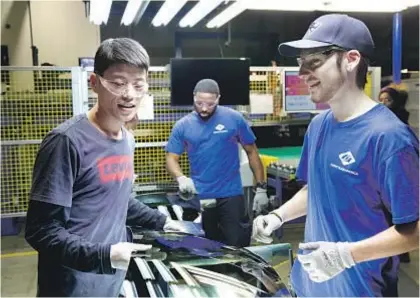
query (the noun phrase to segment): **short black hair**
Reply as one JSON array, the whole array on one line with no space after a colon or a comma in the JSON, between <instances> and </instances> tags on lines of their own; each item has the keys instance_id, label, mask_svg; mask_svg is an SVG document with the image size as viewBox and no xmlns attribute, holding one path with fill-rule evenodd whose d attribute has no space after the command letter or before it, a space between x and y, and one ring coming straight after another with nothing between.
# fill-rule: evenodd
<instances>
[{"instance_id":1,"label":"short black hair","mask_svg":"<svg viewBox=\"0 0 420 298\"><path fill-rule=\"evenodd\" d=\"M379 94L380 96L383 93L387 93L391 98L393 101L397 101L399 96L399 93L396 89L389 86L386 87L382 89L381 90Z\"/></svg>"},{"instance_id":2,"label":"short black hair","mask_svg":"<svg viewBox=\"0 0 420 298\"><path fill-rule=\"evenodd\" d=\"M379 96L383 93L387 93L391 98L393 102L392 107L399 109L404 109L406 105L408 98L408 93L404 90L398 90L390 86L388 86L380 90Z\"/></svg>"},{"instance_id":3,"label":"short black hair","mask_svg":"<svg viewBox=\"0 0 420 298\"><path fill-rule=\"evenodd\" d=\"M205 93L209 93L219 95L220 93L219 87L217 82L215 80L209 79L201 79L196 85L193 92L195 94L198 92Z\"/></svg>"},{"instance_id":4,"label":"short black hair","mask_svg":"<svg viewBox=\"0 0 420 298\"><path fill-rule=\"evenodd\" d=\"M94 72L102 76L107 69L116 64L125 64L143 69L147 72L150 66L150 59L148 54L144 47L141 44L134 40L129 38L111 38L103 41L100 45L95 55L94 64Z\"/></svg>"},{"instance_id":5,"label":"short black hair","mask_svg":"<svg viewBox=\"0 0 420 298\"><path fill-rule=\"evenodd\" d=\"M361 56L361 58L357 68L356 79L356 84L359 89L364 90L367 83L367 77L369 65L369 60L367 57Z\"/></svg>"}]
</instances>

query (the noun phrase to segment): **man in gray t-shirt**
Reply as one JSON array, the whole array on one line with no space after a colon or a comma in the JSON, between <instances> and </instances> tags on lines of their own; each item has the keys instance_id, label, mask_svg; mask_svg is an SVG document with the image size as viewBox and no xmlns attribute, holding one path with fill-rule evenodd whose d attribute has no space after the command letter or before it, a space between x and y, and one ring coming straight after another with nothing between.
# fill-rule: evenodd
<instances>
[{"instance_id":1,"label":"man in gray t-shirt","mask_svg":"<svg viewBox=\"0 0 420 298\"><path fill-rule=\"evenodd\" d=\"M125 38L105 40L100 46L95 57L95 70L90 79L93 89L98 95L98 102L88 113L75 116L51 131L42 142L34 165L32 186L28 211L25 237L29 244L39 252L38 271L38 296L112 296L117 297L133 250L146 250L151 247L131 243L132 238L125 225L135 225L155 229L182 230L177 224L156 210L150 208L130 197L134 175L133 164L135 143L132 135L124 128L124 124L134 118L141 99L147 92L147 73L149 66L149 57L144 48L135 41Z\"/></svg>"}]
</instances>

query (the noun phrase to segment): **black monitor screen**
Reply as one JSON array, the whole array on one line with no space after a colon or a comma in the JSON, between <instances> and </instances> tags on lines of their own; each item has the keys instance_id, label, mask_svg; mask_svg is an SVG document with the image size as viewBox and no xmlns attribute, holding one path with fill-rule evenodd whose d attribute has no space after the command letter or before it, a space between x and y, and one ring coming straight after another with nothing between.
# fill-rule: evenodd
<instances>
[{"instance_id":1,"label":"black monitor screen","mask_svg":"<svg viewBox=\"0 0 420 298\"><path fill-rule=\"evenodd\" d=\"M189 106L193 105L193 91L196 83L202 79L209 78L215 80L219 86L221 95L219 105L249 105L250 97L249 95L250 91L249 87L250 83L249 72L250 64L250 60L246 58L231 58L209 59L179 58L171 59L170 68L171 92L171 105L176 106Z\"/></svg>"}]
</instances>

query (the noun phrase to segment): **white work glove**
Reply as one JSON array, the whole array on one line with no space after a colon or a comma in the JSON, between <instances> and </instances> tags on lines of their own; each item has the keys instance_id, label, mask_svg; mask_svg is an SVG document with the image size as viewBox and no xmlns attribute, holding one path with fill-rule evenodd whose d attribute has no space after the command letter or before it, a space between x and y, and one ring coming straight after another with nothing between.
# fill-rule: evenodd
<instances>
[{"instance_id":1,"label":"white work glove","mask_svg":"<svg viewBox=\"0 0 420 298\"><path fill-rule=\"evenodd\" d=\"M258 216L253 222L252 238L257 241L262 243L269 244L273 241L271 234L276 230L281 227L283 223L278 216L273 214L269 214L264 216L262 215Z\"/></svg>"},{"instance_id":2,"label":"white work glove","mask_svg":"<svg viewBox=\"0 0 420 298\"><path fill-rule=\"evenodd\" d=\"M301 264L304 270L308 273L311 280L319 283L324 282L334 277L342 272L346 269L353 267L355 263L350 250L351 244L347 242L313 242L309 243L302 243L299 245L299 249L312 251L308 254L298 254L297 257Z\"/></svg>"},{"instance_id":3,"label":"white work glove","mask_svg":"<svg viewBox=\"0 0 420 298\"><path fill-rule=\"evenodd\" d=\"M256 191L253 202L253 211L254 211L258 214L259 214L265 209L268 207L269 199L267 195L267 190L262 188L257 188Z\"/></svg>"},{"instance_id":4,"label":"white work glove","mask_svg":"<svg viewBox=\"0 0 420 298\"><path fill-rule=\"evenodd\" d=\"M172 218L167 217L163 229L166 232L178 232L187 233L187 232L186 228L178 221L170 219Z\"/></svg>"},{"instance_id":5,"label":"white work glove","mask_svg":"<svg viewBox=\"0 0 420 298\"><path fill-rule=\"evenodd\" d=\"M138 251L145 251L151 249L153 245L148 245L132 243L128 242L120 242L114 245L111 245L110 254L111 266L116 269L127 270L131 257L131 253Z\"/></svg>"},{"instance_id":6,"label":"white work glove","mask_svg":"<svg viewBox=\"0 0 420 298\"><path fill-rule=\"evenodd\" d=\"M202 217L201 213L200 213L197 218L192 222L197 223L201 223L202 221Z\"/></svg>"},{"instance_id":7,"label":"white work glove","mask_svg":"<svg viewBox=\"0 0 420 298\"><path fill-rule=\"evenodd\" d=\"M197 192L192 179L188 177L184 176L180 176L176 178L179 185L179 190L183 193L187 193L196 194Z\"/></svg>"}]
</instances>

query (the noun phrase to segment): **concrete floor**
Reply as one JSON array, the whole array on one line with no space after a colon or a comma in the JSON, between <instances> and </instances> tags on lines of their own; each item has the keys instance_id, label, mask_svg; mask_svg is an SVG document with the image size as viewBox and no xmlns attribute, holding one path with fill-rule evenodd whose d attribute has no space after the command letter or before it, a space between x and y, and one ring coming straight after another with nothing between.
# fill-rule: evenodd
<instances>
[{"instance_id":1,"label":"concrete floor","mask_svg":"<svg viewBox=\"0 0 420 298\"><path fill-rule=\"evenodd\" d=\"M5 236L1 237L1 297L34 297L36 294L37 272L37 254L25 241L22 233L17 236ZM399 293L401 297L419 297L419 252L415 251L410 254L411 258L411 262L406 264L401 264L400 281ZM281 240L284 242L291 243L294 252L296 253L298 244L303 238L303 229L301 225L289 225L284 230L284 235ZM290 266L287 262L275 267L286 284L288 283L288 277Z\"/></svg>"}]
</instances>

